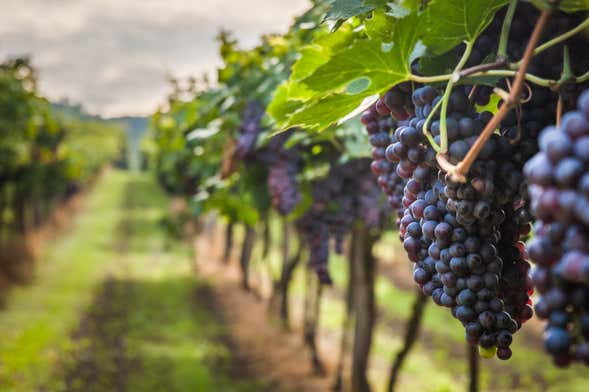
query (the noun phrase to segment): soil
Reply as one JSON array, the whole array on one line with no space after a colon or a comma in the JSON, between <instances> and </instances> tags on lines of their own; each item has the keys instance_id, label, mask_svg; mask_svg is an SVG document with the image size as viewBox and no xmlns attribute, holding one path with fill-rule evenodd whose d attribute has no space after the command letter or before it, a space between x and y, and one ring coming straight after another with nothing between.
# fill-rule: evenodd
<instances>
[{"instance_id":1,"label":"soil","mask_svg":"<svg viewBox=\"0 0 589 392\"><path fill-rule=\"evenodd\" d=\"M128 373L140 366L139 359L130 357L127 350L125 337L129 327L127 318L126 301L132 289L132 283L113 279L108 277L96 294L95 300L81 320L79 328L73 335L74 340L85 342L79 350L74 351L69 359L72 364L65 378L65 390L69 392L104 391L122 392L126 390Z\"/></svg>"},{"instance_id":2,"label":"soil","mask_svg":"<svg viewBox=\"0 0 589 392\"><path fill-rule=\"evenodd\" d=\"M213 293L212 301L216 312L221 315L229 331L237 362L245 373L263 381L269 391L330 391L335 359L337 358L336 339L324 340L320 336L321 353L326 372L324 376L314 374L309 355L303 343L302 330L297 326L288 331L279 326L279 322L272 322L268 313L267 296L264 292L248 293L242 289L237 260L232 260L229 266L221 263L222 247L219 237L213 233L213 237L201 234L195 242L197 275L211 282Z\"/></svg>"}]
</instances>

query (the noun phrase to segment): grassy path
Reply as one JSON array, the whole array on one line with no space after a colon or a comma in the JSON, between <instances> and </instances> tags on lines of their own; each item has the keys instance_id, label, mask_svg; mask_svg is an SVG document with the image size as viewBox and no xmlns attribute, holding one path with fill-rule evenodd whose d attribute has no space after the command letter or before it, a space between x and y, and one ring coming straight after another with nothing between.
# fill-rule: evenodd
<instances>
[{"instance_id":1,"label":"grassy path","mask_svg":"<svg viewBox=\"0 0 589 392\"><path fill-rule=\"evenodd\" d=\"M259 390L253 382L236 380L233 376L233 361L227 343L227 335L222 323L209 307L210 291L206 283L195 279L189 248L169 239L159 221L166 215L167 199L147 175L132 175L114 171L106 174L91 193L71 232L50 246L37 268L35 281L30 285L16 289L10 297L6 309L0 313L0 391L7 391L206 391L210 390L239 391Z\"/></svg>"}]
</instances>

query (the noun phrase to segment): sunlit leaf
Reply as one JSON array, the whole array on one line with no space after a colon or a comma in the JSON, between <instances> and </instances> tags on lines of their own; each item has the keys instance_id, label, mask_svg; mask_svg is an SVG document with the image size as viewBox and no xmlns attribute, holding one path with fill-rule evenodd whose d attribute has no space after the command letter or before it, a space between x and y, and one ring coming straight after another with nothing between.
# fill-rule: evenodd
<instances>
[{"instance_id":1,"label":"sunlit leaf","mask_svg":"<svg viewBox=\"0 0 589 392\"><path fill-rule=\"evenodd\" d=\"M422 27L427 30L423 37L423 41L427 47L429 53L434 54L440 54L450 50L463 41L471 41L477 38L480 33L488 26L497 10L507 4L509 0L433 0L428 6L426 12L427 20Z\"/></svg>"}]
</instances>

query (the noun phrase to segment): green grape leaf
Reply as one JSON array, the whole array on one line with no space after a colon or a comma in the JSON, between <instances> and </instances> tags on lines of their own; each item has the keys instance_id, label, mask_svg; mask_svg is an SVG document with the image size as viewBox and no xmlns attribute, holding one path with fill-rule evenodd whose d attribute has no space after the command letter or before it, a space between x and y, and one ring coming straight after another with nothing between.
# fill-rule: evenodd
<instances>
[{"instance_id":1,"label":"green grape leaf","mask_svg":"<svg viewBox=\"0 0 589 392\"><path fill-rule=\"evenodd\" d=\"M301 80L310 75L320 66L329 60L329 54L325 52L321 46L317 45L312 45L302 48L299 52L301 56L292 67L291 80Z\"/></svg>"},{"instance_id":2,"label":"green grape leaf","mask_svg":"<svg viewBox=\"0 0 589 392\"><path fill-rule=\"evenodd\" d=\"M403 59L391 56L391 49L388 53L383 50L382 43L370 40L363 40L357 42L349 48L336 54L325 64L320 67L310 76L302 81L313 90L319 92L334 91L361 77L367 78L371 83L371 92L390 84L389 79L402 79L409 74L402 63Z\"/></svg>"},{"instance_id":3,"label":"green grape leaf","mask_svg":"<svg viewBox=\"0 0 589 392\"><path fill-rule=\"evenodd\" d=\"M301 80L313 73L319 67L329 60L332 53L348 46L354 41L355 35L351 26L346 26L333 33L326 32L316 38L311 45L305 46L299 51L300 57L295 63L292 68L291 80Z\"/></svg>"},{"instance_id":4,"label":"green grape leaf","mask_svg":"<svg viewBox=\"0 0 589 392\"><path fill-rule=\"evenodd\" d=\"M382 91L391 86L408 79L410 75L410 63L416 55L415 51L420 27L419 17L416 13L396 21L393 29L394 45L382 45L379 41L371 40L365 40L357 41L349 47L333 55L328 62L321 66L311 75L302 81L311 89L318 92L331 93L337 91L351 82L362 77L370 80L370 87L364 91L365 96Z\"/></svg>"},{"instance_id":5,"label":"green grape leaf","mask_svg":"<svg viewBox=\"0 0 589 392\"><path fill-rule=\"evenodd\" d=\"M324 21L328 20L339 21L344 20L372 11L375 6L365 5L363 0L334 0L331 5L324 18Z\"/></svg>"},{"instance_id":6,"label":"green grape leaf","mask_svg":"<svg viewBox=\"0 0 589 392\"><path fill-rule=\"evenodd\" d=\"M452 52L447 52L440 55L434 56L426 56L421 58L419 62L419 72L425 76L440 75L452 73L458 61L456 54Z\"/></svg>"},{"instance_id":7,"label":"green grape leaf","mask_svg":"<svg viewBox=\"0 0 589 392\"><path fill-rule=\"evenodd\" d=\"M562 0L558 5L559 9L565 12L570 13L582 11L589 11L589 0ZM546 9L551 7L551 3L547 0L531 0L538 8L542 9Z\"/></svg>"},{"instance_id":8,"label":"green grape leaf","mask_svg":"<svg viewBox=\"0 0 589 392\"><path fill-rule=\"evenodd\" d=\"M330 20L340 22L340 23L350 18L365 14L377 8L385 5L386 1L382 0L333 0L323 20L325 21Z\"/></svg>"},{"instance_id":9,"label":"green grape leaf","mask_svg":"<svg viewBox=\"0 0 589 392\"><path fill-rule=\"evenodd\" d=\"M423 54L425 48L418 40L420 31L422 14L413 13L403 18L396 20L393 26L392 33L394 44L382 44L380 40L357 40L347 47L333 53L327 62L320 66L311 74L300 82L292 77L288 84L276 93L274 100L270 106L270 113L280 127L284 129L294 126L315 130L321 130L342 119L359 107L367 97L383 93L392 86L409 79L411 74L410 65L413 60ZM299 101L293 104L292 100ZM299 72L298 77L303 73Z\"/></svg>"},{"instance_id":10,"label":"green grape leaf","mask_svg":"<svg viewBox=\"0 0 589 392\"><path fill-rule=\"evenodd\" d=\"M396 22L396 18L382 10L375 10L371 18L366 20L364 24L366 32L370 39L383 42L390 42L394 31L394 27Z\"/></svg>"},{"instance_id":11,"label":"green grape leaf","mask_svg":"<svg viewBox=\"0 0 589 392\"><path fill-rule=\"evenodd\" d=\"M361 96L357 95L351 95L343 93L338 93L314 101L306 105L300 110L293 114L289 119L285 128L296 126L310 130L322 130L341 119L358 107L362 100Z\"/></svg>"},{"instance_id":12,"label":"green grape leaf","mask_svg":"<svg viewBox=\"0 0 589 392\"><path fill-rule=\"evenodd\" d=\"M365 77L361 77L349 83L346 87L346 91L347 93L352 95L359 94L365 91L369 88L371 82L370 79L369 79Z\"/></svg>"},{"instance_id":13,"label":"green grape leaf","mask_svg":"<svg viewBox=\"0 0 589 392\"><path fill-rule=\"evenodd\" d=\"M389 10L386 14L395 18L401 19L402 18L411 14L411 10L396 3L389 2L387 5L389 9Z\"/></svg>"},{"instance_id":14,"label":"green grape leaf","mask_svg":"<svg viewBox=\"0 0 589 392\"><path fill-rule=\"evenodd\" d=\"M286 122L287 118L289 114L294 112L300 108L302 104L301 100L295 100L289 99L289 87L288 83L283 83L275 90L272 102L268 105L267 110L268 114L276 121L280 123Z\"/></svg>"},{"instance_id":15,"label":"green grape leaf","mask_svg":"<svg viewBox=\"0 0 589 392\"><path fill-rule=\"evenodd\" d=\"M470 41L475 40L478 36L488 25L491 22L496 11L508 3L508 0L433 0L429 5L425 12L427 16L427 20L424 24L426 31L423 37L423 41L427 48L429 54L441 54L446 52L465 40Z\"/></svg>"}]
</instances>

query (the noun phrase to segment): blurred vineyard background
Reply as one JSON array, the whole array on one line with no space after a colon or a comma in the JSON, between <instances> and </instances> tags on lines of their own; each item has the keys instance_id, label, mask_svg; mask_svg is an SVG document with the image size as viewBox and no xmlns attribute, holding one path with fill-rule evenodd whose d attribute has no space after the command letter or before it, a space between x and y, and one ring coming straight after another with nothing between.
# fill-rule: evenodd
<instances>
[{"instance_id":1,"label":"blurred vineyard background","mask_svg":"<svg viewBox=\"0 0 589 392\"><path fill-rule=\"evenodd\" d=\"M344 25L335 39L321 23L330 3L315 0L306 12L296 18L286 34L264 35L256 46L246 49L230 32L220 31L215 41L220 59L215 83L208 76L168 77L168 94L150 115L108 117L89 113L81 104L45 98L40 90L34 57L10 57L0 62L0 391L143 391L356 391L589 391L589 370L580 364L558 369L545 352L542 322L534 318L515 336L511 360L482 359L465 340L464 329L448 310L432 304L417 286L391 212L370 170L370 140L358 116L313 134L292 126L283 133L269 115L280 116L288 94L298 87L284 83L292 73L309 74L313 64L298 61L300 48L320 56L342 44L339 40L357 33L352 24ZM315 199L322 199L325 215L349 208L349 221L337 221L329 229L314 231ZM290 184L298 191L282 204L275 193L288 193ZM377 209L370 224L357 210L372 211L363 202ZM346 180L335 185L325 180L333 174ZM325 47L305 46L318 41Z\"/></svg>"},{"instance_id":2,"label":"blurred vineyard background","mask_svg":"<svg viewBox=\"0 0 589 392\"><path fill-rule=\"evenodd\" d=\"M277 313L268 312L274 285L280 278L283 239L282 218L272 212L252 227L269 238L253 246L250 269L252 290L247 294L241 287L238 248L225 255L227 225L234 229L234 244L241 244L247 230L228 216L200 214L197 204L186 203L181 195L189 191L183 178L172 178L178 165L191 165L190 152L196 149L185 137L185 123L199 110L201 99L177 99L177 91L170 96L170 108L153 116L156 139L149 138L147 118L104 119L86 114L81 107L46 101L35 88L35 72L28 59L14 59L1 64L2 120L1 254L2 309L0 313L0 389L9 391L56 390L96 391L297 390L328 390L333 384L345 314L345 294L349 262L344 256L332 255L333 287L324 288L316 340L321 370L318 374L303 338L303 316L310 280L304 267L296 270L290 290L291 326L285 330ZM374 246L378 273L375 285L378 314L369 376L378 390L384 389L391 360L403 346L406 325L415 305L416 297L409 268L393 231L382 236ZM454 391L466 389L468 382L468 351L460 328L445 310L429 306L425 311L417 346L410 354L399 382L400 390ZM584 369L556 370L542 353L541 325L533 325L516 344L513 358L509 363L485 362L481 369L481 383L489 390L585 391L589 386ZM159 180L169 194L160 191L155 174L167 170L168 176ZM202 175L201 161L194 161L194 175ZM147 163L151 151L153 166Z\"/></svg>"}]
</instances>

